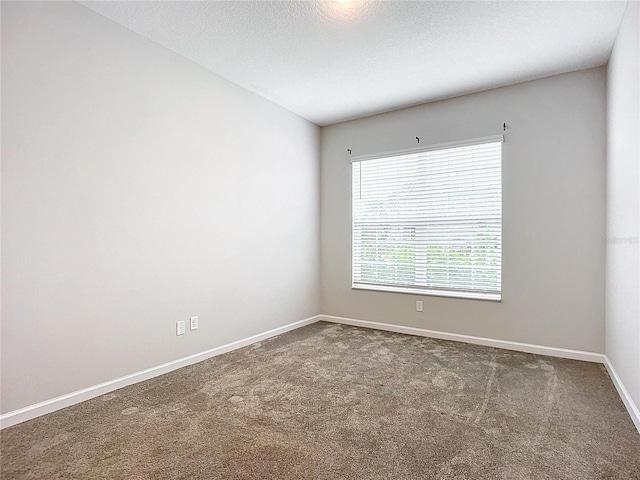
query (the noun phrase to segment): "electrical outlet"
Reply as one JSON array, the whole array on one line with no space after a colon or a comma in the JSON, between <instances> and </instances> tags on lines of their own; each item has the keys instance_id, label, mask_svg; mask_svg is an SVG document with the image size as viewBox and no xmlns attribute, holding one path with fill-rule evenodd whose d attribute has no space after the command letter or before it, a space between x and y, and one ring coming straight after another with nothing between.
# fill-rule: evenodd
<instances>
[{"instance_id":1,"label":"electrical outlet","mask_svg":"<svg viewBox=\"0 0 640 480\"><path fill-rule=\"evenodd\" d=\"M423 301L416 301L416 311L421 312L423 311Z\"/></svg>"},{"instance_id":2,"label":"electrical outlet","mask_svg":"<svg viewBox=\"0 0 640 480\"><path fill-rule=\"evenodd\" d=\"M184 335L186 330L186 326L185 321L180 321L176 322L176 334L177 336Z\"/></svg>"},{"instance_id":3,"label":"electrical outlet","mask_svg":"<svg viewBox=\"0 0 640 480\"><path fill-rule=\"evenodd\" d=\"M190 330L197 330L198 328L198 316L191 316L190 319Z\"/></svg>"}]
</instances>

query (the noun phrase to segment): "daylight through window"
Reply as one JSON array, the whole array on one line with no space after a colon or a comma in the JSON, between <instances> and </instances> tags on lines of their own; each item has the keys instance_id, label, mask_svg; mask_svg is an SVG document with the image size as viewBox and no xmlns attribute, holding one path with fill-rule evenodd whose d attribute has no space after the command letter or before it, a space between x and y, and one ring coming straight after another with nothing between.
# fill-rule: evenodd
<instances>
[{"instance_id":1,"label":"daylight through window","mask_svg":"<svg viewBox=\"0 0 640 480\"><path fill-rule=\"evenodd\" d=\"M501 300L502 191L501 187L502 137L493 137L451 144L428 147L419 151L352 158L352 231L353 287L358 288L497 300Z\"/></svg>"}]
</instances>

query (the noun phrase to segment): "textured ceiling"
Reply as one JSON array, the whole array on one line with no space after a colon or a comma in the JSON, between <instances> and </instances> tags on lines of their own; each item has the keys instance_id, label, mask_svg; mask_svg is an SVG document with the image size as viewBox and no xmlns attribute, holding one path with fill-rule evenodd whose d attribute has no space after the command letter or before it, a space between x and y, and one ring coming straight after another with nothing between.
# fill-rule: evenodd
<instances>
[{"instance_id":1,"label":"textured ceiling","mask_svg":"<svg viewBox=\"0 0 640 480\"><path fill-rule=\"evenodd\" d=\"M625 2L571 1L341 1L241 1L183 2L80 1L83 5L180 54L216 73L320 125L324 125L416 104L570 71L602 65L607 62L625 7Z\"/></svg>"}]
</instances>

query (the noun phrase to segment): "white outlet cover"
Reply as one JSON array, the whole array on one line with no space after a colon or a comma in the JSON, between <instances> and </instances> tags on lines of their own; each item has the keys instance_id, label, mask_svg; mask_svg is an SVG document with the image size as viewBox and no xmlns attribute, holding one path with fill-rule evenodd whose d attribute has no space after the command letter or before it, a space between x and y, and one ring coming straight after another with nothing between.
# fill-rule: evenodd
<instances>
[{"instance_id":1,"label":"white outlet cover","mask_svg":"<svg viewBox=\"0 0 640 480\"><path fill-rule=\"evenodd\" d=\"M191 316L190 319L190 330L197 330L198 328L198 316Z\"/></svg>"},{"instance_id":2,"label":"white outlet cover","mask_svg":"<svg viewBox=\"0 0 640 480\"><path fill-rule=\"evenodd\" d=\"M416 311L421 312L423 311L423 301L416 301Z\"/></svg>"},{"instance_id":3,"label":"white outlet cover","mask_svg":"<svg viewBox=\"0 0 640 480\"><path fill-rule=\"evenodd\" d=\"M185 321L180 321L176 322L176 334L177 336L184 335L186 330L186 326Z\"/></svg>"}]
</instances>

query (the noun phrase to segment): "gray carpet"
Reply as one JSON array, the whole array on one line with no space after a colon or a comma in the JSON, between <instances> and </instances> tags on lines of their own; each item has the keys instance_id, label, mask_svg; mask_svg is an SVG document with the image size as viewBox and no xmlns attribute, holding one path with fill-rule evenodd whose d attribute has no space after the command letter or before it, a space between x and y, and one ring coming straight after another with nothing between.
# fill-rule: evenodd
<instances>
[{"instance_id":1,"label":"gray carpet","mask_svg":"<svg viewBox=\"0 0 640 480\"><path fill-rule=\"evenodd\" d=\"M640 479L640 438L602 365L324 323L318 323L106 395L1 431L2 479L477 479Z\"/></svg>"}]
</instances>

